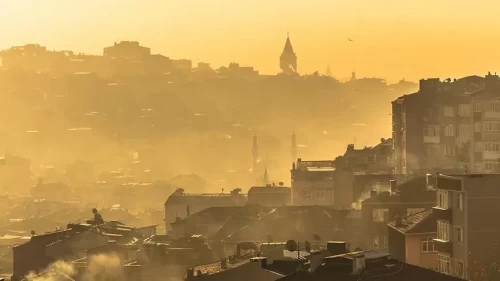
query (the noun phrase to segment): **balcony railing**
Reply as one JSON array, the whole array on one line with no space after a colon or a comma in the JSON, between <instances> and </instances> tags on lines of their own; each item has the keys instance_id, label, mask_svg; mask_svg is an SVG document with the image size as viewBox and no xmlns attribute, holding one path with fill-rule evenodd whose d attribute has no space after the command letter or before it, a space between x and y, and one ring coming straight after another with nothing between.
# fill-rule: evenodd
<instances>
[{"instance_id":1,"label":"balcony railing","mask_svg":"<svg viewBox=\"0 0 500 281\"><path fill-rule=\"evenodd\" d=\"M434 206L436 207L433 207L433 211L434 211L438 220L443 220L451 222L452 220L452 210L449 208L443 208L438 206Z\"/></svg>"},{"instance_id":2,"label":"balcony railing","mask_svg":"<svg viewBox=\"0 0 500 281\"><path fill-rule=\"evenodd\" d=\"M443 253L452 254L452 242L445 240L437 239L433 239L434 243L434 247L436 251Z\"/></svg>"}]
</instances>

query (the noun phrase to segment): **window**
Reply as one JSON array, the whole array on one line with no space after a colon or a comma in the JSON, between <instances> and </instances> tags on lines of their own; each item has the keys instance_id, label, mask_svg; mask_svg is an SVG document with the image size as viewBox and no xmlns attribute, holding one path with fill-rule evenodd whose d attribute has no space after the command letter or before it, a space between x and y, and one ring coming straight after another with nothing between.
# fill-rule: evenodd
<instances>
[{"instance_id":1,"label":"window","mask_svg":"<svg viewBox=\"0 0 500 281\"><path fill-rule=\"evenodd\" d=\"M373 221L376 222L388 222L389 218L389 210L387 209L374 209L373 212Z\"/></svg>"},{"instance_id":2,"label":"window","mask_svg":"<svg viewBox=\"0 0 500 281\"><path fill-rule=\"evenodd\" d=\"M448 209L448 190L438 189L437 193L438 199L438 207L446 209Z\"/></svg>"},{"instance_id":3,"label":"window","mask_svg":"<svg viewBox=\"0 0 500 281\"><path fill-rule=\"evenodd\" d=\"M433 238L423 238L422 241L422 252L424 253L435 252L434 243Z\"/></svg>"},{"instance_id":4,"label":"window","mask_svg":"<svg viewBox=\"0 0 500 281\"><path fill-rule=\"evenodd\" d=\"M463 261L459 260L455 260L455 276L460 278L464 278L464 265Z\"/></svg>"},{"instance_id":5,"label":"window","mask_svg":"<svg viewBox=\"0 0 500 281\"><path fill-rule=\"evenodd\" d=\"M460 125L459 128L459 132L458 132L460 137L466 138L471 137L470 127L467 125Z\"/></svg>"},{"instance_id":6,"label":"window","mask_svg":"<svg viewBox=\"0 0 500 281\"><path fill-rule=\"evenodd\" d=\"M307 199L311 199L312 197L312 192L310 191L306 191L304 194L304 198Z\"/></svg>"},{"instance_id":7,"label":"window","mask_svg":"<svg viewBox=\"0 0 500 281\"><path fill-rule=\"evenodd\" d=\"M487 142L485 143L484 144L484 151L489 151L496 152L500 151L500 145L499 143L491 142Z\"/></svg>"},{"instance_id":8,"label":"window","mask_svg":"<svg viewBox=\"0 0 500 281\"><path fill-rule=\"evenodd\" d=\"M373 248L376 249L384 249L388 248L388 236L386 235L375 235L373 238Z\"/></svg>"},{"instance_id":9,"label":"window","mask_svg":"<svg viewBox=\"0 0 500 281\"><path fill-rule=\"evenodd\" d=\"M455 147L451 145L445 145L444 148L444 155L447 156L454 156L455 154Z\"/></svg>"},{"instance_id":10,"label":"window","mask_svg":"<svg viewBox=\"0 0 500 281\"><path fill-rule=\"evenodd\" d=\"M321 199L325 198L325 193L324 189L317 189L316 192L316 198Z\"/></svg>"},{"instance_id":11,"label":"window","mask_svg":"<svg viewBox=\"0 0 500 281\"><path fill-rule=\"evenodd\" d=\"M449 276L450 272L450 256L438 255L438 269L440 273L448 274Z\"/></svg>"},{"instance_id":12,"label":"window","mask_svg":"<svg viewBox=\"0 0 500 281\"><path fill-rule=\"evenodd\" d=\"M484 124L484 130L487 131L500 131L500 123L498 122L488 122Z\"/></svg>"},{"instance_id":13,"label":"window","mask_svg":"<svg viewBox=\"0 0 500 281\"><path fill-rule=\"evenodd\" d=\"M447 117L453 117L454 115L454 108L451 106L444 106L444 116Z\"/></svg>"},{"instance_id":14,"label":"window","mask_svg":"<svg viewBox=\"0 0 500 281\"><path fill-rule=\"evenodd\" d=\"M425 210L424 208L408 208L407 211L407 215L409 216L413 214L421 212Z\"/></svg>"},{"instance_id":15,"label":"window","mask_svg":"<svg viewBox=\"0 0 500 281\"><path fill-rule=\"evenodd\" d=\"M451 137L455 136L455 126L451 124L445 126L445 133L444 131L445 136Z\"/></svg>"},{"instance_id":16,"label":"window","mask_svg":"<svg viewBox=\"0 0 500 281\"><path fill-rule=\"evenodd\" d=\"M457 209L462 210L463 210L463 194L461 193L457 193L456 198L456 205Z\"/></svg>"},{"instance_id":17,"label":"window","mask_svg":"<svg viewBox=\"0 0 500 281\"><path fill-rule=\"evenodd\" d=\"M445 241L449 241L449 224L445 222L439 221L437 222L438 226L438 231L437 236L438 234L438 239Z\"/></svg>"},{"instance_id":18,"label":"window","mask_svg":"<svg viewBox=\"0 0 500 281\"><path fill-rule=\"evenodd\" d=\"M500 112L500 102L496 101L492 101L490 102L486 102L486 111L489 112Z\"/></svg>"},{"instance_id":19,"label":"window","mask_svg":"<svg viewBox=\"0 0 500 281\"><path fill-rule=\"evenodd\" d=\"M462 227L457 226L456 228L455 226L456 234L457 242L461 244L463 244L463 231Z\"/></svg>"},{"instance_id":20,"label":"window","mask_svg":"<svg viewBox=\"0 0 500 281\"><path fill-rule=\"evenodd\" d=\"M495 161L488 161L484 163L484 167L485 171L496 171L499 163Z\"/></svg>"},{"instance_id":21,"label":"window","mask_svg":"<svg viewBox=\"0 0 500 281\"><path fill-rule=\"evenodd\" d=\"M460 104L459 107L459 116L462 117L469 117L470 115L470 105L468 104Z\"/></svg>"},{"instance_id":22,"label":"window","mask_svg":"<svg viewBox=\"0 0 500 281\"><path fill-rule=\"evenodd\" d=\"M438 128L435 126L428 126L424 128L424 136L431 137L439 136L438 135Z\"/></svg>"},{"instance_id":23,"label":"window","mask_svg":"<svg viewBox=\"0 0 500 281\"><path fill-rule=\"evenodd\" d=\"M483 107L481 102L475 102L474 105L474 112L481 112L483 111Z\"/></svg>"}]
</instances>

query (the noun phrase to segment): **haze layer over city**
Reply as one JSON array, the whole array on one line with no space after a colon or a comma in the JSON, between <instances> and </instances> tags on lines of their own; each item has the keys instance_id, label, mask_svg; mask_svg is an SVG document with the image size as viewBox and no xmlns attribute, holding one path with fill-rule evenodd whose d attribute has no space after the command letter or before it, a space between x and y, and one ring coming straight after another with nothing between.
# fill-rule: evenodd
<instances>
[{"instance_id":1,"label":"haze layer over city","mask_svg":"<svg viewBox=\"0 0 500 281\"><path fill-rule=\"evenodd\" d=\"M485 214L500 211L495 187L500 183L500 78L497 74L500 41L495 38L500 2L481 0L475 2L476 12L467 1L361 1L260 1L90 0L86 1L22 0L0 3L0 188L0 280L169 280L221 279L318 280L498 280L496 246L500 241L499 227L476 222Z\"/></svg>"}]
</instances>

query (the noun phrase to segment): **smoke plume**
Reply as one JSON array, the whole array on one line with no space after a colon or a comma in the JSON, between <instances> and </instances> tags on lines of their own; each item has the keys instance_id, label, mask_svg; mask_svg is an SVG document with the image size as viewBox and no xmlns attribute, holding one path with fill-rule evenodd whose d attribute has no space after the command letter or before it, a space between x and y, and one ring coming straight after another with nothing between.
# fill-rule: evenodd
<instances>
[{"instance_id":1,"label":"smoke plume","mask_svg":"<svg viewBox=\"0 0 500 281\"><path fill-rule=\"evenodd\" d=\"M100 255L92 256L88 262L86 270L83 273L80 280L87 281L123 280L126 280L121 261L119 257L115 255L108 255L102 254ZM41 274L31 273L26 276L26 281L62 281L73 280L77 274L75 267L70 263L62 261L57 261L46 268Z\"/></svg>"}]
</instances>

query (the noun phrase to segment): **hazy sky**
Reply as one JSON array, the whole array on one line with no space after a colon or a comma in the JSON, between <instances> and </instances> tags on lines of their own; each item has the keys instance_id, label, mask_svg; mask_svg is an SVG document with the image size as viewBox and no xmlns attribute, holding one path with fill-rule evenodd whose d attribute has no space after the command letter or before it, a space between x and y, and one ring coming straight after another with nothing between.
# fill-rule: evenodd
<instances>
[{"instance_id":1,"label":"hazy sky","mask_svg":"<svg viewBox=\"0 0 500 281\"><path fill-rule=\"evenodd\" d=\"M351 71L356 71L359 76L379 76L393 81L403 78L415 80L424 77L459 77L472 74L484 74L488 71L500 71L500 1L493 0L238 0L13 0L0 0L0 48L29 43L39 43L51 49L69 49L79 52L101 54L104 46L112 45L114 41L135 40L151 48L153 53L160 53L173 58L188 58L196 62L205 61L217 67L232 62L254 66L262 73L278 73L278 58L282 50L288 31L298 58L298 68L300 73L324 72L328 64L334 76L342 78L350 76ZM348 36L356 41L349 43Z\"/></svg>"}]
</instances>

